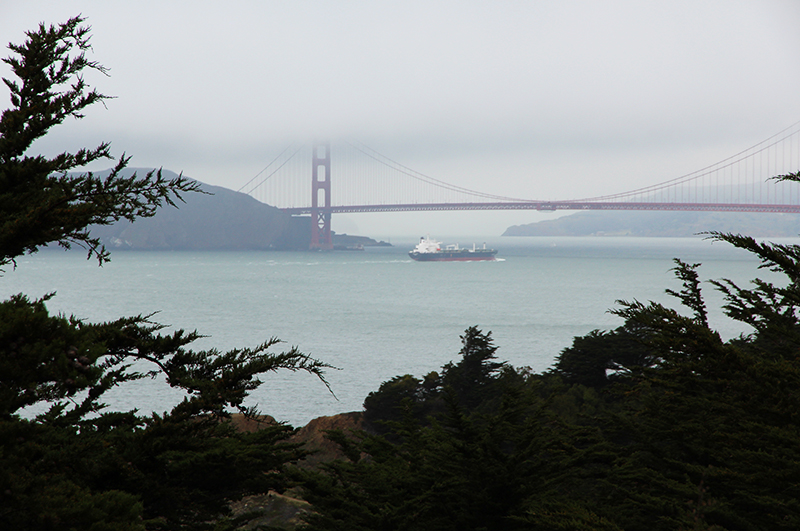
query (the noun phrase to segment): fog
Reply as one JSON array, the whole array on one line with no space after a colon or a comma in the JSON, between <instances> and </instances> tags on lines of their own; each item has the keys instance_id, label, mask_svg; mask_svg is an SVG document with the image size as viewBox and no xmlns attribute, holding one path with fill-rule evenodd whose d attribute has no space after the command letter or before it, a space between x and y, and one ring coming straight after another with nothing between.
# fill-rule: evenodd
<instances>
[{"instance_id":1,"label":"fog","mask_svg":"<svg viewBox=\"0 0 800 531\"><path fill-rule=\"evenodd\" d=\"M86 80L113 99L88 111L84 120L67 122L36 143L35 150L49 154L110 141L115 155L132 154L132 166L168 168L209 184L239 189L289 143L317 138L355 139L419 172L463 187L520 197L562 199L612 193L663 181L712 164L763 140L800 119L800 32L800 4L792 1L680 1L661 3L631 1L489 2L467 1L415 2L346 1L128 2L35 1L4 2L0 10L0 36L4 42L23 42L25 31L82 13L92 27L93 58L109 68L109 77L90 73ZM556 215L534 212L334 215L334 230L380 237L425 234L499 235L508 225L532 222ZM10 104L3 85L0 109ZM4 63L0 75L11 76Z\"/></svg>"}]
</instances>

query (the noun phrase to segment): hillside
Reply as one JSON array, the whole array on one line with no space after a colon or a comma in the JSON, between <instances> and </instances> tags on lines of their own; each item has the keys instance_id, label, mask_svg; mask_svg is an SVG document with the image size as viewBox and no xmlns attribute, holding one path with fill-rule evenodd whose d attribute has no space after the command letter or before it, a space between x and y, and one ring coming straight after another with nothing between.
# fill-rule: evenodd
<instances>
[{"instance_id":1,"label":"hillside","mask_svg":"<svg viewBox=\"0 0 800 531\"><path fill-rule=\"evenodd\" d=\"M178 203L178 208L164 206L153 218L139 219L133 223L123 220L109 226L94 226L90 229L109 249L132 250L308 250L310 240L310 217L293 217L274 207L261 203L248 195L221 187L201 183L201 187L207 194L189 194L184 197L186 203ZM345 248L354 246L387 245L362 236L343 235L334 235L334 246ZM127 175L135 171L142 176L148 169L138 168L126 170ZM176 177L176 173L164 170L163 175L168 178ZM101 176L108 171L96 173Z\"/></svg>"},{"instance_id":2,"label":"hillside","mask_svg":"<svg viewBox=\"0 0 800 531\"><path fill-rule=\"evenodd\" d=\"M185 196L185 203L178 203L178 208L164 206L153 218L139 219L133 223L123 220L109 226L92 226L92 233L100 237L107 248L141 250L231 250L260 249L304 249L308 247L310 228L308 218L293 218L274 207L262 203L247 195L224 188L200 183L206 194L193 193ZM163 174L168 178L175 177L174 172L163 170ZM142 174L149 170L138 168L129 170Z\"/></svg>"},{"instance_id":3,"label":"hillside","mask_svg":"<svg viewBox=\"0 0 800 531\"><path fill-rule=\"evenodd\" d=\"M755 237L778 237L797 236L800 232L800 215L792 214L737 213L705 212L641 212L619 211L608 212L593 211L577 213L552 220L522 225L510 226L502 236L634 236L657 237L688 237L705 231L716 231L748 234Z\"/></svg>"}]
</instances>

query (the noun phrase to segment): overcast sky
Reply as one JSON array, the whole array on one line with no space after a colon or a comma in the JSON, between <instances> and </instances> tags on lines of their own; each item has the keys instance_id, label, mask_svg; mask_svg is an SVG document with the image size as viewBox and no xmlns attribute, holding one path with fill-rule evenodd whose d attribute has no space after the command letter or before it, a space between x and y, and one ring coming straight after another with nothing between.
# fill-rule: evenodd
<instances>
[{"instance_id":1,"label":"overcast sky","mask_svg":"<svg viewBox=\"0 0 800 531\"><path fill-rule=\"evenodd\" d=\"M800 1L769 1L480 1L166 1L148 2L0 0L0 41L22 43L23 31L83 14L92 28L93 58L109 68L110 77L89 74L88 81L115 99L90 110L84 120L65 123L35 147L46 154L111 141L114 154L132 154L132 167L162 166L206 183L239 189L291 142L315 138L354 139L424 174L459 185L498 194L543 199L565 199L617 192L664 181L712 164L767 138L800 119ZM335 229L378 237L419 233L497 235L508 226L546 218L534 212L476 213L351 215L334 222ZM9 105L6 87L1 86L0 109ZM0 75L10 77L4 63Z\"/></svg>"}]
</instances>

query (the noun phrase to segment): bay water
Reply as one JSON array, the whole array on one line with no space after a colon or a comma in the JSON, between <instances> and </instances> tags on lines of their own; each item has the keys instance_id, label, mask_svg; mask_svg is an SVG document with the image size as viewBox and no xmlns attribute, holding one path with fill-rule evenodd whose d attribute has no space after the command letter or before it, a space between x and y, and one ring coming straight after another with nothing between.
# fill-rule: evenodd
<instances>
[{"instance_id":1,"label":"bay water","mask_svg":"<svg viewBox=\"0 0 800 531\"><path fill-rule=\"evenodd\" d=\"M0 279L0 297L22 292L33 298L55 292L48 309L94 322L156 312L152 319L173 329L196 330L206 336L192 345L193 350L253 347L274 336L285 342L274 351L293 346L338 368L326 372L333 394L313 376L285 371L265 375L263 386L251 394L248 404L291 425L302 426L313 418L361 409L365 396L393 376L411 374L420 377L459 357L460 336L469 325L493 334L499 359L540 372L551 367L556 356L577 336L622 325L622 320L608 312L618 299L661 302L677 307L677 301L664 293L665 288L681 289L671 272L673 258L703 264L699 269L702 279L730 278L745 286L751 278L767 276L752 256L723 243L696 238L539 237L486 240L487 246L499 249L496 262L414 262L406 255L416 241L394 241L392 246L345 252L113 252L111 262L102 267L79 251L48 250L19 259ZM111 409L164 412L183 397L160 380L144 380L113 389L106 400ZM750 330L722 316L720 295L704 284L712 324L726 339Z\"/></svg>"}]
</instances>

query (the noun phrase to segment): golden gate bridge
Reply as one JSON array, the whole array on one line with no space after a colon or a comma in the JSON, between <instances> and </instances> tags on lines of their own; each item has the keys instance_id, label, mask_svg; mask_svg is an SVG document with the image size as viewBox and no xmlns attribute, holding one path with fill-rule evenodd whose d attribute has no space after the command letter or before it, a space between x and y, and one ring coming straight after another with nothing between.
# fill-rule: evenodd
<instances>
[{"instance_id":1,"label":"golden gate bridge","mask_svg":"<svg viewBox=\"0 0 800 531\"><path fill-rule=\"evenodd\" d=\"M335 213L465 210L653 210L800 213L800 184L788 182L768 182L771 177L800 171L800 121L767 139L714 164L672 179L632 190L608 195L555 201L502 196L462 187L421 173L383 155L361 143L345 142L332 148L329 142L319 142L309 145L291 145L239 190L293 215L311 215L311 248L331 249L331 216ZM335 194L331 182L335 176Z\"/></svg>"}]
</instances>

